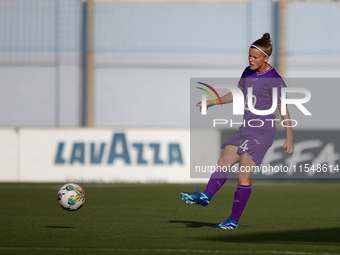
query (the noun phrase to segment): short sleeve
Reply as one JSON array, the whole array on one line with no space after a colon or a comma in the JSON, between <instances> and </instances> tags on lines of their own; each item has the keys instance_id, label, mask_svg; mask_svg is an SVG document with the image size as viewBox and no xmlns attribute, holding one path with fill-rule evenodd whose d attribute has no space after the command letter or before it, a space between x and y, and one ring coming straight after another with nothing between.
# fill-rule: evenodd
<instances>
[{"instance_id":1,"label":"short sleeve","mask_svg":"<svg viewBox=\"0 0 340 255\"><path fill-rule=\"evenodd\" d=\"M238 83L238 86L237 87L241 89L243 92L244 90L246 78L246 69L245 69L242 74L240 79Z\"/></svg>"},{"instance_id":2,"label":"short sleeve","mask_svg":"<svg viewBox=\"0 0 340 255\"><path fill-rule=\"evenodd\" d=\"M283 87L287 87L285 83L281 77L279 78L274 78L274 80L269 87L270 89L270 94L272 97L273 93L272 95L273 91L273 88L276 87L277 89L277 105L280 106L281 104L281 90Z\"/></svg>"}]
</instances>

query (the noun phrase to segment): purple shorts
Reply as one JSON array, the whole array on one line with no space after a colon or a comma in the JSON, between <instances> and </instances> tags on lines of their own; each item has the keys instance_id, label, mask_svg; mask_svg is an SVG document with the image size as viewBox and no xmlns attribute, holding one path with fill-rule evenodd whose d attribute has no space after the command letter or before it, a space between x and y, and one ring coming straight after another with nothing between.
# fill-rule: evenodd
<instances>
[{"instance_id":1,"label":"purple shorts","mask_svg":"<svg viewBox=\"0 0 340 255\"><path fill-rule=\"evenodd\" d=\"M242 128L237 131L233 136L231 136L228 142L224 143L221 148L223 148L227 145L234 145L238 147L237 153L242 155L242 154L246 153L249 157L253 159L256 164L259 165L267 151L273 143L275 135L275 131L265 130L266 129L252 128L253 129L247 128Z\"/></svg>"}]
</instances>

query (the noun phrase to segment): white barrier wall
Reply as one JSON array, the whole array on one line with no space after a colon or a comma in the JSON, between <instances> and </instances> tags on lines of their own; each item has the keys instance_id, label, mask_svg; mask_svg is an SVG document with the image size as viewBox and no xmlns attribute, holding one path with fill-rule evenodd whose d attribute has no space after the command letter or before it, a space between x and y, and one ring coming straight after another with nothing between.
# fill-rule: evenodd
<instances>
[{"instance_id":1,"label":"white barrier wall","mask_svg":"<svg viewBox=\"0 0 340 255\"><path fill-rule=\"evenodd\" d=\"M0 129L0 181L18 181L18 163L19 159L18 148L19 135L16 129L11 129Z\"/></svg>"},{"instance_id":2,"label":"white barrier wall","mask_svg":"<svg viewBox=\"0 0 340 255\"><path fill-rule=\"evenodd\" d=\"M190 179L190 129L34 129L24 128L17 131L13 129L1 130L0 137L2 142L0 146L1 157L0 166L0 181L45 182L166 182L172 183L195 182L205 182L205 179ZM220 141L219 132L213 131L208 134L213 147ZM218 158L219 149L204 152L207 158Z\"/></svg>"}]
</instances>

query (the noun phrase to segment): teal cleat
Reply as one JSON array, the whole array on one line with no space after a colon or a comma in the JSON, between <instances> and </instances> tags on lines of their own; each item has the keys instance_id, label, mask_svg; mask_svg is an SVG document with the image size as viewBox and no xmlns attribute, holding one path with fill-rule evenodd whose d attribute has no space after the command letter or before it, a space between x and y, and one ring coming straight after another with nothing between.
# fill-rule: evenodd
<instances>
[{"instance_id":1,"label":"teal cleat","mask_svg":"<svg viewBox=\"0 0 340 255\"><path fill-rule=\"evenodd\" d=\"M215 229L238 229L238 222L236 222L232 220L229 217L227 220L213 227Z\"/></svg>"},{"instance_id":2,"label":"teal cleat","mask_svg":"<svg viewBox=\"0 0 340 255\"><path fill-rule=\"evenodd\" d=\"M182 192L180 193L182 200L186 201L186 203L193 204L198 204L202 206L207 206L212 198L213 197L204 192L198 192L198 191L194 193Z\"/></svg>"}]
</instances>

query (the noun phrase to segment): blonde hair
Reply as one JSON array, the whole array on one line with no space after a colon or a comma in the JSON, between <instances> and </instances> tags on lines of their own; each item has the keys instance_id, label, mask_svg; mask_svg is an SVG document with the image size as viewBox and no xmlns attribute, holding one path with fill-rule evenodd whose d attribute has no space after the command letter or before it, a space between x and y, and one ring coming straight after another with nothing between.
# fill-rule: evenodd
<instances>
[{"instance_id":1,"label":"blonde hair","mask_svg":"<svg viewBox=\"0 0 340 255\"><path fill-rule=\"evenodd\" d=\"M271 41L269 33L265 33L262 37L254 42L253 43L251 47L257 46L258 47L264 51L268 56L268 57L272 54L272 50L273 50Z\"/></svg>"}]
</instances>

